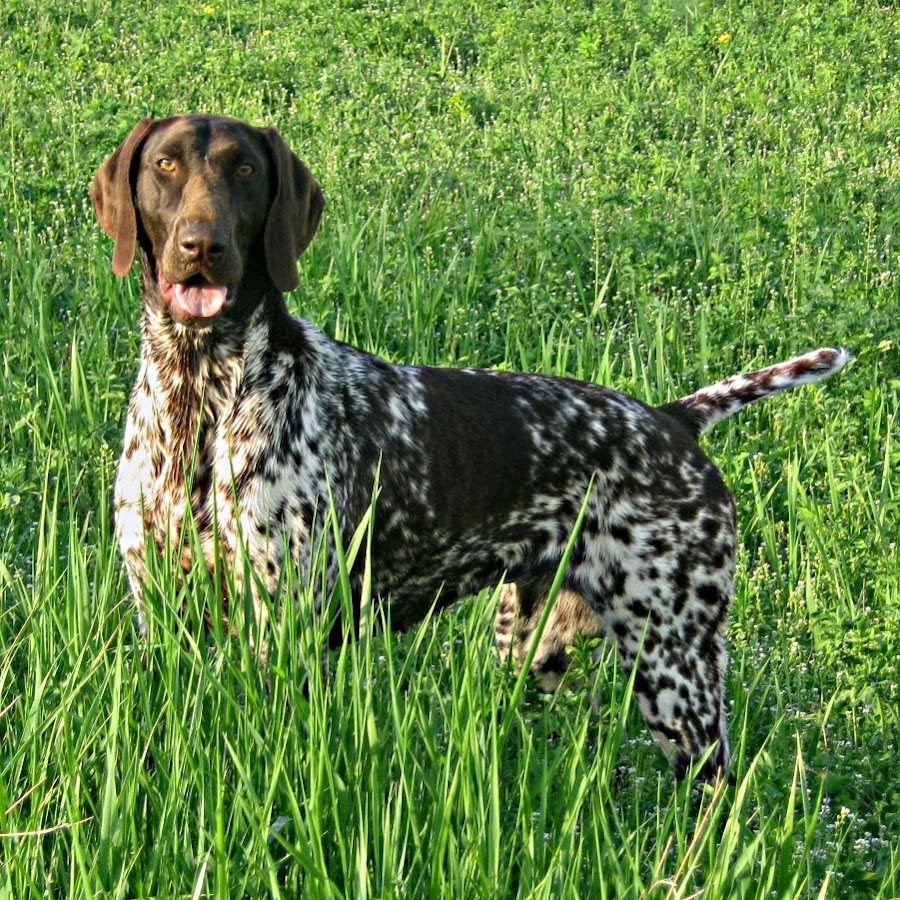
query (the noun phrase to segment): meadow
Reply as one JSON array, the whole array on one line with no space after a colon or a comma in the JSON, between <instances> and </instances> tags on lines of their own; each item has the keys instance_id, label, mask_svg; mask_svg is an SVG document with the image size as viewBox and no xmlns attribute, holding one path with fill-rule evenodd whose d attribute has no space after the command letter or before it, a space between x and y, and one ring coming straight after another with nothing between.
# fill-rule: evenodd
<instances>
[{"instance_id":1,"label":"meadow","mask_svg":"<svg viewBox=\"0 0 900 900\"><path fill-rule=\"evenodd\" d=\"M421 0L222 0L139 4L100 0L3 0L0 17L0 353L0 898L501 898L900 897L900 434L900 13L889 0L596 0ZM380 633L333 653L328 683L316 663L323 636L306 602L283 610L267 675L260 672L244 630L203 634L204 584L179 581L164 562L155 575L148 638L138 636L113 535L110 499L127 397L136 371L139 304L135 275L118 282L86 193L93 173L141 116L214 111L276 126L322 182L330 202L288 305L327 332L398 362L507 368L596 380L660 404L716 379L827 345L849 347L857 359L836 378L753 406L703 438L737 498L741 548L729 638L728 688L735 786L678 784L645 728L612 650L603 651L597 715L578 689L547 697L497 662L491 639L496 591L486 591L404 635ZM577 674L589 666L590 646L578 646Z\"/></svg>"}]
</instances>

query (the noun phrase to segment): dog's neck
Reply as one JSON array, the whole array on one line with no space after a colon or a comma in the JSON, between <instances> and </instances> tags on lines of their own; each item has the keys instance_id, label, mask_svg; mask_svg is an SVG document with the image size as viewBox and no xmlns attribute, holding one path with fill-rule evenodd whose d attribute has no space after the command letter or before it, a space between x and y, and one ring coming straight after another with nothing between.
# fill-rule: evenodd
<instances>
[{"instance_id":1,"label":"dog's neck","mask_svg":"<svg viewBox=\"0 0 900 900\"><path fill-rule=\"evenodd\" d=\"M223 313L209 327L198 328L181 325L174 321L161 295L153 266L142 266L141 367L139 379L150 396L157 415L170 419L165 430L178 443L191 444L206 430L217 425L233 406L245 374L248 351L252 352L254 331L267 330L271 312L266 308L271 304L284 306L280 295L263 292L259 297L246 297L237 314Z\"/></svg>"},{"instance_id":2,"label":"dog's neck","mask_svg":"<svg viewBox=\"0 0 900 900\"><path fill-rule=\"evenodd\" d=\"M180 368L196 368L201 362L200 357L207 357L211 360L242 355L247 338L255 323L282 314L287 315L283 299L266 276L261 280L257 274L248 274L238 288L233 307L224 311L207 327L193 327L180 324L174 320L160 290L155 263L151 255L142 251L141 268L143 312L141 322L142 342L149 344L155 358ZM266 315L260 316L261 308L266 308Z\"/></svg>"},{"instance_id":3,"label":"dog's neck","mask_svg":"<svg viewBox=\"0 0 900 900\"><path fill-rule=\"evenodd\" d=\"M145 256L142 262L141 368L138 378L137 392L148 398L165 434L178 446L176 453L198 448L201 452L222 424L232 419L243 397L247 399L260 374L270 362L268 355L274 344L293 330L283 295L257 271L239 285L233 307L222 312L207 328L192 328L175 322L161 294L152 259Z\"/></svg>"}]
</instances>

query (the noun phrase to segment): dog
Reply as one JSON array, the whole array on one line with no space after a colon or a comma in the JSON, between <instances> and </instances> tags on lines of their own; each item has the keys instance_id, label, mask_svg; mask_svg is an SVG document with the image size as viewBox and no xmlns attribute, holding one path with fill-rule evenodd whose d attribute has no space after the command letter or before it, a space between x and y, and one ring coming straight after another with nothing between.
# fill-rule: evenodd
<instances>
[{"instance_id":1,"label":"dog","mask_svg":"<svg viewBox=\"0 0 900 900\"><path fill-rule=\"evenodd\" d=\"M315 235L325 203L322 188L277 132L220 116L194 115L142 120L100 168L90 189L97 219L114 243L112 270L121 277L140 258L142 304L140 366L128 411L114 497L116 532L140 617L148 540L162 551L176 547L183 568L229 566L236 590L251 596L260 621L290 565L309 579L319 543L315 526L330 508L345 543L366 514L379 483L370 559L373 596L388 607L391 627L406 629L430 611L503 580L508 582L496 621L500 652L521 659L581 510L584 517L565 571L563 593L534 656L537 675L554 676L568 664L564 649L578 630L606 634L615 641L647 724L680 778L707 753L701 776L715 780L730 762L723 690L726 619L732 593L736 540L734 501L719 472L696 443L702 430L755 400L834 374L849 360L846 351L825 348L748 375L738 375L657 408L600 385L540 375L396 365L337 341L288 313L283 294L298 287L297 260ZM326 585L316 591L320 614L340 573L332 547ZM363 563L350 570L357 628ZM346 633L338 620L331 632L333 646ZM200 542L184 538L189 522Z\"/></svg>"}]
</instances>

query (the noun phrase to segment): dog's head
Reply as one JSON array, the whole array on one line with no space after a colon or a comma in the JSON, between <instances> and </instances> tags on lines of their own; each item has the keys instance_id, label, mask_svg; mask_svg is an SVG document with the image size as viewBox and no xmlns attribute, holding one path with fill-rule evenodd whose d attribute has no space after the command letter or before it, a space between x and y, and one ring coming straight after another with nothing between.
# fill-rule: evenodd
<instances>
[{"instance_id":1,"label":"dog's head","mask_svg":"<svg viewBox=\"0 0 900 900\"><path fill-rule=\"evenodd\" d=\"M100 226L116 243L111 267L121 277L131 268L138 243L144 249L160 297L177 323L204 327L233 305L252 284L257 296L270 285L281 291L293 290L298 284L296 262L315 234L325 202L324 193L305 165L294 155L274 128L259 128L225 117L198 115L141 120L122 144L101 166L89 191Z\"/></svg>"}]
</instances>

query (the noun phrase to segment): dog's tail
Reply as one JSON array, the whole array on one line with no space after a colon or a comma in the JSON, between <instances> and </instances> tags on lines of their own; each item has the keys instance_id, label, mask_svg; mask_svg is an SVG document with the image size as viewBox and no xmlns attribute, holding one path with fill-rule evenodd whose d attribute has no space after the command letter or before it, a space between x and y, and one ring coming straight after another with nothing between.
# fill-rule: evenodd
<instances>
[{"instance_id":1,"label":"dog's tail","mask_svg":"<svg viewBox=\"0 0 900 900\"><path fill-rule=\"evenodd\" d=\"M853 357L844 349L822 348L790 360L746 374L732 376L658 408L681 422L696 436L717 422L735 413L750 403L773 395L790 388L824 379L839 371Z\"/></svg>"}]
</instances>

